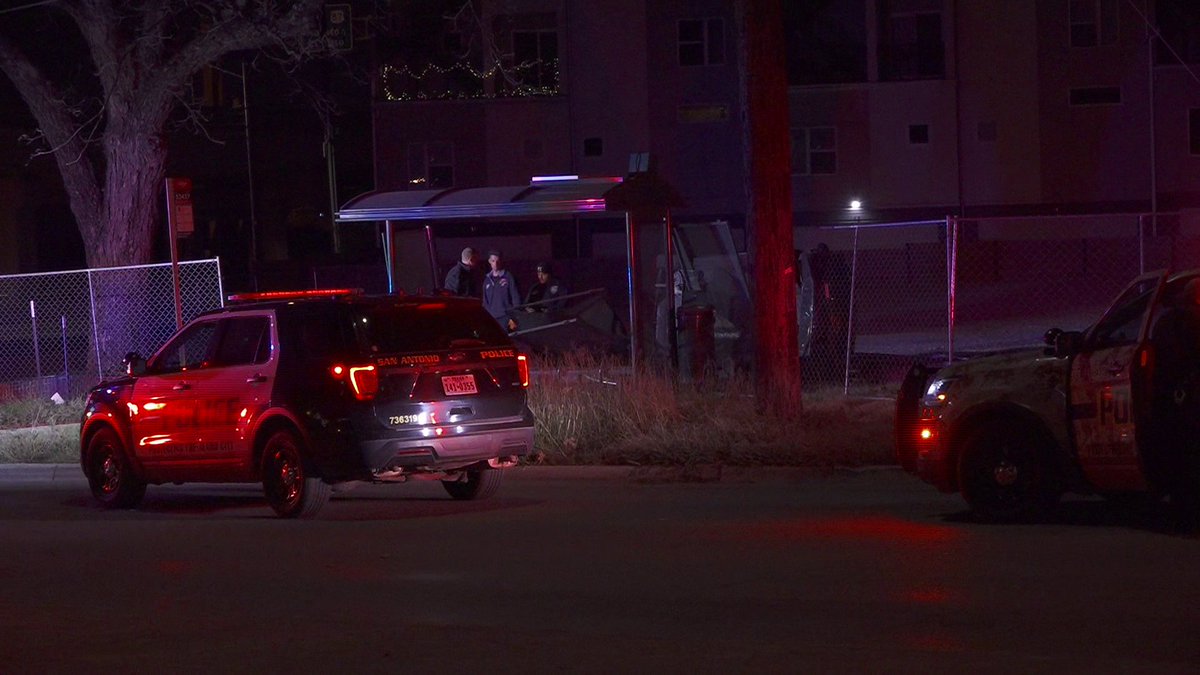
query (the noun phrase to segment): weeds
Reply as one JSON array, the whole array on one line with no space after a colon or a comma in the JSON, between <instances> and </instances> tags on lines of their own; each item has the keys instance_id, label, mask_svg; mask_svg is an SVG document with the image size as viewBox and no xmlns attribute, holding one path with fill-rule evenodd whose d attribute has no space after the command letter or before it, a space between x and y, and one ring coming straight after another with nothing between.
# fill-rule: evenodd
<instances>
[{"instance_id":1,"label":"weeds","mask_svg":"<svg viewBox=\"0 0 1200 675\"><path fill-rule=\"evenodd\" d=\"M648 369L635 373L617 363L576 355L541 364L530 392L530 404L538 418L537 443L541 461L550 464L585 464L783 466L829 467L892 463L893 402L886 397L862 398L843 396L841 391L806 392L802 414L795 421L760 415L754 402L752 382L739 375L705 388L678 384L669 375Z\"/></svg>"},{"instance_id":2,"label":"weeds","mask_svg":"<svg viewBox=\"0 0 1200 675\"><path fill-rule=\"evenodd\" d=\"M12 429L78 423L84 406L84 397L78 397L57 405L48 400L37 399L13 400L0 403L0 429Z\"/></svg>"}]
</instances>

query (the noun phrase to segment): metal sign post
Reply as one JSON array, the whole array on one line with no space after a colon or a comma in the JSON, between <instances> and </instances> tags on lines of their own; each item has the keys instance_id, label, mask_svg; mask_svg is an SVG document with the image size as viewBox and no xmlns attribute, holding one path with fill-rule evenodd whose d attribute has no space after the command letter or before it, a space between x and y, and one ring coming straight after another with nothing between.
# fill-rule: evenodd
<instances>
[{"instance_id":1,"label":"metal sign post","mask_svg":"<svg viewBox=\"0 0 1200 675\"><path fill-rule=\"evenodd\" d=\"M174 297L176 324L176 330L182 329L182 304L179 269L178 237L190 235L194 230L194 218L191 198L192 186L191 180L187 178L173 178L167 177L165 182L167 209L167 216L172 267L172 282Z\"/></svg>"}]
</instances>

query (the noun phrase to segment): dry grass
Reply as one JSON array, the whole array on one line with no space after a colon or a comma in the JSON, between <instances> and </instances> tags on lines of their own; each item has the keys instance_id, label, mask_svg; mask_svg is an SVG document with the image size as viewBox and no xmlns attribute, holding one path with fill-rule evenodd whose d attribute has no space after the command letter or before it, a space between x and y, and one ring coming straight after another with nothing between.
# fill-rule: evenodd
<instances>
[{"instance_id":1,"label":"dry grass","mask_svg":"<svg viewBox=\"0 0 1200 675\"><path fill-rule=\"evenodd\" d=\"M634 375L616 365L577 356L539 368L530 395L530 404L538 418L537 443L541 461L550 464L577 464L781 466L823 467L892 464L892 431L893 403L885 392L856 392L858 396L843 397L841 390L805 393L803 413L794 420L779 419L758 414L748 379L734 378L707 389L677 384L667 375L645 370ZM881 394L867 399L861 394Z\"/></svg>"},{"instance_id":2,"label":"dry grass","mask_svg":"<svg viewBox=\"0 0 1200 675\"><path fill-rule=\"evenodd\" d=\"M73 463L79 461L79 428L77 424L62 424L64 425L35 427L24 429L10 429L0 430L0 463Z\"/></svg>"},{"instance_id":3,"label":"dry grass","mask_svg":"<svg viewBox=\"0 0 1200 675\"><path fill-rule=\"evenodd\" d=\"M795 421L769 417L757 413L751 383L745 378L733 378L706 389L682 385L663 373L645 370L635 376L619 363L577 355L535 365L536 374L529 401L538 419L536 440L541 463L563 465L613 464L647 466L792 466L822 468L893 463L892 434L893 404L889 390L859 391L843 397L841 390L805 391L803 412ZM80 398L59 406L38 400L0 404L0 434L0 462L75 462L78 456L78 419L84 402Z\"/></svg>"},{"instance_id":4,"label":"dry grass","mask_svg":"<svg viewBox=\"0 0 1200 675\"><path fill-rule=\"evenodd\" d=\"M78 397L57 405L48 400L35 399L6 401L0 404L0 429L13 429L73 423L79 423L84 405L84 397Z\"/></svg>"}]
</instances>

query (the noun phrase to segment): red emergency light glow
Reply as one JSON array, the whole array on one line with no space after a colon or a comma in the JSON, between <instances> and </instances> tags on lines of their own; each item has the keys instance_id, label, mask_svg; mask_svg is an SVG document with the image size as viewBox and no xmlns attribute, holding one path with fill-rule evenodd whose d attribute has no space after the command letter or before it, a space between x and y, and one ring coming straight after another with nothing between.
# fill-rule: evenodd
<instances>
[{"instance_id":1,"label":"red emergency light glow","mask_svg":"<svg viewBox=\"0 0 1200 675\"><path fill-rule=\"evenodd\" d=\"M527 388L530 384L530 375L528 361L526 355L518 355L517 360L519 379L522 387Z\"/></svg>"},{"instance_id":2,"label":"red emergency light glow","mask_svg":"<svg viewBox=\"0 0 1200 675\"><path fill-rule=\"evenodd\" d=\"M919 433L920 438L923 440L930 440L935 436L933 429L929 428L922 428Z\"/></svg>"},{"instance_id":3,"label":"red emergency light glow","mask_svg":"<svg viewBox=\"0 0 1200 675\"><path fill-rule=\"evenodd\" d=\"M342 288L344 289L318 289L295 291L277 291L242 293L228 296L228 302L243 302L273 300L291 300L318 297L335 297L362 294L362 289Z\"/></svg>"}]
</instances>

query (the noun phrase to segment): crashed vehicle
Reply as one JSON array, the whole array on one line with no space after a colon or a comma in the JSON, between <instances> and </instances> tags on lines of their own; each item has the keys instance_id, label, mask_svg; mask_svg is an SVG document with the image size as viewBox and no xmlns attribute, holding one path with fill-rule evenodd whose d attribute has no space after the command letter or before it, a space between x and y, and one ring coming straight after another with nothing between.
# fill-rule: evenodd
<instances>
[{"instance_id":1,"label":"crashed vehicle","mask_svg":"<svg viewBox=\"0 0 1200 675\"><path fill-rule=\"evenodd\" d=\"M897 394L896 435L897 458L903 468L945 492L960 492L975 514L989 520L1010 520L1033 516L1056 503L1064 492L1095 494L1121 501L1157 499L1166 493L1186 504L1200 486L1200 456L1197 452L1200 388L1195 366L1200 354L1200 269L1171 275L1159 271L1135 279L1092 327L1082 331L1049 330L1045 336L1046 347L969 359L937 369L913 366Z\"/></svg>"}]
</instances>

